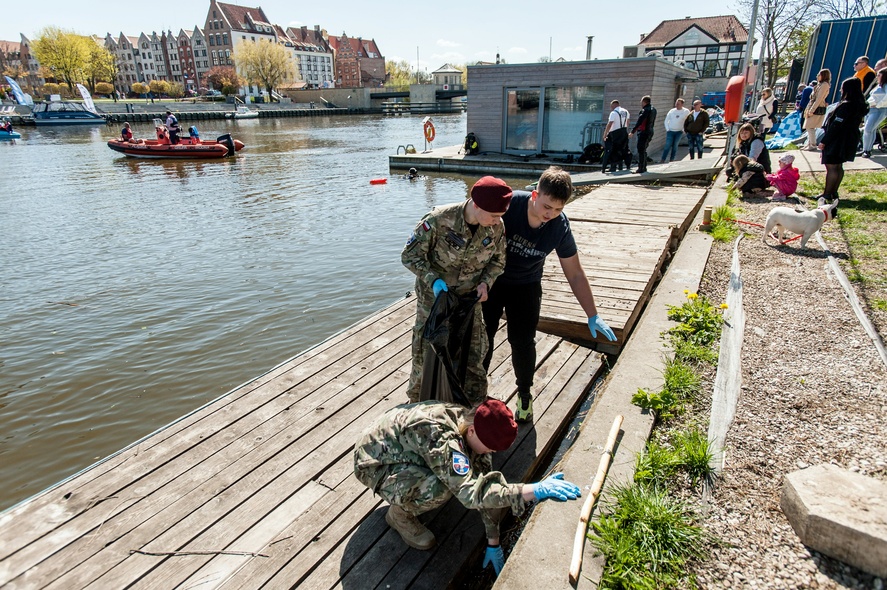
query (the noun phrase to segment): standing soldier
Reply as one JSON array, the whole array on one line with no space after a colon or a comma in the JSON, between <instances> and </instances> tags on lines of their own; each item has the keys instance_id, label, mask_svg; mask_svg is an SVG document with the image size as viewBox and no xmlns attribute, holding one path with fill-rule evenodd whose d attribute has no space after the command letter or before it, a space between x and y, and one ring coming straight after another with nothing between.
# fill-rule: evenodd
<instances>
[{"instance_id":1,"label":"standing soldier","mask_svg":"<svg viewBox=\"0 0 887 590\"><path fill-rule=\"evenodd\" d=\"M582 495L578 486L563 480L563 474L557 473L536 484L509 484L500 472L492 471L492 452L507 450L514 442L518 429L511 412L503 402L490 398L474 409L438 401L431 401L397 406L384 414L367 429L354 448L354 472L357 479L389 503L385 521L397 531L408 546L426 551L436 544L434 534L419 521L418 515L441 506L454 496L467 508L479 510L485 528L488 544L482 566L492 564L497 576L504 565L504 555L500 545L498 517L494 509L509 508L517 515L529 502L550 499L561 501L574 500Z\"/></svg>"},{"instance_id":2,"label":"standing soldier","mask_svg":"<svg viewBox=\"0 0 887 590\"><path fill-rule=\"evenodd\" d=\"M438 293L452 289L457 296L477 294L478 305L487 299L489 289L495 280L503 271L505 263L505 235L501 219L511 200L512 190L504 181L487 175L476 182L470 192L470 198L465 201L437 208L425 216L416 227L401 254L402 263L416 275L417 314L412 341L412 369L407 393L411 402L419 401L425 349L422 333L433 303ZM481 310L477 306L471 328L470 349L467 362L464 391L470 402L477 403L485 398L487 390L487 378L483 363L488 344Z\"/></svg>"}]
</instances>

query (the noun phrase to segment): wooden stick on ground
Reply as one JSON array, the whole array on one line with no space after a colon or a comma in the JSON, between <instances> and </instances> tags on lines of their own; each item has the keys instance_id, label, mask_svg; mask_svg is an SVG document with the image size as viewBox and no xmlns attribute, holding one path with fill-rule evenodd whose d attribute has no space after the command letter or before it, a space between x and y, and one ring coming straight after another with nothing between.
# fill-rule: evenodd
<instances>
[{"instance_id":1,"label":"wooden stick on ground","mask_svg":"<svg viewBox=\"0 0 887 590\"><path fill-rule=\"evenodd\" d=\"M591 491L582 508L574 542L573 552L569 575L570 582L575 585L578 581L583 556L584 546L588 524L594 504L601 491L610 463L614 448L623 420L623 415L617 415L613 422L599 466L597 473L592 485Z\"/></svg>"}]
</instances>

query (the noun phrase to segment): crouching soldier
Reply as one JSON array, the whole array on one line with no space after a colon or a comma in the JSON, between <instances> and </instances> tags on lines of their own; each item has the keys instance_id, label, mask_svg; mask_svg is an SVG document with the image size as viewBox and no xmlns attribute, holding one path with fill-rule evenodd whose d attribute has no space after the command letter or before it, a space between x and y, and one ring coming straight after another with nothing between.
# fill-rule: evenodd
<instances>
[{"instance_id":1,"label":"crouching soldier","mask_svg":"<svg viewBox=\"0 0 887 590\"><path fill-rule=\"evenodd\" d=\"M485 527L488 544L483 565L493 564L497 576L504 565L504 555L499 543L498 522L492 509L510 507L516 515L531 501L552 498L559 501L573 500L581 496L578 486L563 480L563 474L557 473L536 484L509 484L500 472L492 471L492 452L507 450L514 443L518 428L511 411L499 400L489 399L472 409L435 400L398 406L388 411L373 423L356 444L354 454L356 478L391 504L385 517L387 523L398 532L407 545L422 551L435 547L435 536L417 519L418 515L441 506L454 496L467 508L478 510Z\"/></svg>"}]
</instances>

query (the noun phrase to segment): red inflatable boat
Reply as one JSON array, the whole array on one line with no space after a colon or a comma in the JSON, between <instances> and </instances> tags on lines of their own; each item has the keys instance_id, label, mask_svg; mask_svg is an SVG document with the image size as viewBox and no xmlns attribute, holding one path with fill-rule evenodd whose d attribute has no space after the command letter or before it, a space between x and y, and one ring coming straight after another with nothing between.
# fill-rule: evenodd
<instances>
[{"instance_id":1,"label":"red inflatable boat","mask_svg":"<svg viewBox=\"0 0 887 590\"><path fill-rule=\"evenodd\" d=\"M108 147L129 157L179 159L214 159L232 156L244 147L243 143L232 138L230 134L221 135L215 140L202 140L189 137L181 138L177 144L171 144L164 125L157 128L157 139L148 139L128 140L116 139L108 141Z\"/></svg>"}]
</instances>

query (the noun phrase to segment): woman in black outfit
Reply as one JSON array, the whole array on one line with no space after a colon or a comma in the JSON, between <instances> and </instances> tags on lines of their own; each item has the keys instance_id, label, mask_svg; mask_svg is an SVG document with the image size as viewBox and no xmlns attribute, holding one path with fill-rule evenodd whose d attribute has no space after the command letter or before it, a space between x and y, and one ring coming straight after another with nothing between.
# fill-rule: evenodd
<instances>
[{"instance_id":1,"label":"woman in black outfit","mask_svg":"<svg viewBox=\"0 0 887 590\"><path fill-rule=\"evenodd\" d=\"M844 176L843 163L853 161L860 141L860 126L867 109L858 78L852 77L843 81L841 88L841 99L837 106L826 119L823 125L825 134L818 148L822 151L821 162L826 166L826 178L823 196L828 200L838 199L838 189Z\"/></svg>"}]
</instances>

